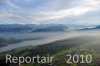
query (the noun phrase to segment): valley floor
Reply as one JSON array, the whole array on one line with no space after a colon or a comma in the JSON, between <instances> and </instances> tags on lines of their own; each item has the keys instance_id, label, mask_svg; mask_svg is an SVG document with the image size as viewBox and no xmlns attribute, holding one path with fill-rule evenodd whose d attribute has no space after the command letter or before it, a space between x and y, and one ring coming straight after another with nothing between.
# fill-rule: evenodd
<instances>
[{"instance_id":1,"label":"valley floor","mask_svg":"<svg viewBox=\"0 0 100 66\"><path fill-rule=\"evenodd\" d=\"M1 62L0 63L1 64L5 64L4 59L5 61L5 54L10 54L14 56L31 56L38 55L42 56L48 54L52 55L50 56L55 56L55 60L54 58L53 63L52 65L48 64L36 64L38 63L33 64L31 63L27 64L25 63L21 65L26 66L67 66L65 65L70 66L100 66L100 36L99 32L100 33L99 31L94 31L96 32L89 31L91 32L81 32L80 31L81 35L70 38L64 39L57 41L56 41L49 43L41 45L35 46L30 45L28 46L15 49L11 50L6 52L0 53L0 61L3 61ZM76 54L84 54L82 55L91 54L93 57L93 62L91 63L86 63L82 64L78 63L66 64L67 63L63 60L69 59L65 57L67 53L68 54L70 53L71 55ZM17 65L17 64L9 64L7 65L12 66Z\"/></svg>"}]
</instances>

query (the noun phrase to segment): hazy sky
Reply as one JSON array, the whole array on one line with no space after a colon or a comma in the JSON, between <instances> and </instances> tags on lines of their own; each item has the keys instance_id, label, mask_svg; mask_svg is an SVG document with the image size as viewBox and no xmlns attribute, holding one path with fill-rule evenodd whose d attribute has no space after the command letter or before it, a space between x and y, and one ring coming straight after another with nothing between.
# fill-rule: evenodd
<instances>
[{"instance_id":1,"label":"hazy sky","mask_svg":"<svg viewBox=\"0 0 100 66\"><path fill-rule=\"evenodd\" d=\"M20 24L29 23L43 24L52 23L58 23L75 24L100 24L100 0L0 0L0 24L15 23L22 23Z\"/></svg>"}]
</instances>

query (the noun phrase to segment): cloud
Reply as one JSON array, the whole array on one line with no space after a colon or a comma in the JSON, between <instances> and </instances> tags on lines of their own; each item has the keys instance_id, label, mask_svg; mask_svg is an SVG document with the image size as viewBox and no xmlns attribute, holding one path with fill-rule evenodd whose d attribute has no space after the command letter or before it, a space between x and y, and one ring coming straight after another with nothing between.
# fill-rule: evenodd
<instances>
[{"instance_id":1,"label":"cloud","mask_svg":"<svg viewBox=\"0 0 100 66\"><path fill-rule=\"evenodd\" d=\"M13 8L21 8L10 1L12 0L7 0L6 3L7 5Z\"/></svg>"},{"instance_id":2,"label":"cloud","mask_svg":"<svg viewBox=\"0 0 100 66\"><path fill-rule=\"evenodd\" d=\"M81 16L88 13L93 12L98 10L99 8L100 1L94 0L89 1L91 0L86 1L88 0L79 1L77 0L77 3L80 3L76 6L73 6L73 7L61 10L55 11L57 10L49 11L39 12L39 14L35 17L33 17L33 20L36 22L43 22L50 21L48 22L57 20L66 19L67 17L71 17L76 16L76 17L79 16Z\"/></svg>"},{"instance_id":3,"label":"cloud","mask_svg":"<svg viewBox=\"0 0 100 66\"><path fill-rule=\"evenodd\" d=\"M56 12L57 11L51 12L41 12L37 17L33 18L37 20L35 21L42 21L55 20L64 18L74 16L79 16L91 11L93 11L93 8L87 7L88 8L82 7L76 7L68 9L58 11Z\"/></svg>"},{"instance_id":4,"label":"cloud","mask_svg":"<svg viewBox=\"0 0 100 66\"><path fill-rule=\"evenodd\" d=\"M79 16L81 17L85 15L85 13L88 17L89 13L95 13L96 11L100 11L100 0L3 0L1 1L0 2L2 3L0 9L1 7L0 12L0 19L2 19L6 20L10 22L19 23L29 23L27 22L36 23L48 23L55 22L59 21L57 22L62 22L62 20L67 20L69 18L79 17ZM85 18L81 19L84 20L84 19ZM96 20L95 18L94 21ZM98 14L97 15L98 17Z\"/></svg>"}]
</instances>

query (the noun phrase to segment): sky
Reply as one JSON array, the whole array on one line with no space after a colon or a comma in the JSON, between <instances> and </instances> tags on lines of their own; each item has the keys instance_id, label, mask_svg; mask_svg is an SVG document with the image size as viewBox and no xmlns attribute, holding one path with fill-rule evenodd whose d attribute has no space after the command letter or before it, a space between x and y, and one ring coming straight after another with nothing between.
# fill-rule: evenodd
<instances>
[{"instance_id":1,"label":"sky","mask_svg":"<svg viewBox=\"0 0 100 66\"><path fill-rule=\"evenodd\" d=\"M0 24L11 24L15 23L20 24L48 24L52 23L57 24L75 24L82 25L80 24L89 25L96 25L100 24L100 0L0 0Z\"/></svg>"}]
</instances>

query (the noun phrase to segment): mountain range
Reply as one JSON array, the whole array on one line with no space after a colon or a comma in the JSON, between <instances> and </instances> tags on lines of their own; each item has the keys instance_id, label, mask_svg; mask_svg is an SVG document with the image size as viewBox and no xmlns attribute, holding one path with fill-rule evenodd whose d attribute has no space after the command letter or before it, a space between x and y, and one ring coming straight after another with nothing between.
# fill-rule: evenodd
<instances>
[{"instance_id":1,"label":"mountain range","mask_svg":"<svg viewBox=\"0 0 100 66\"><path fill-rule=\"evenodd\" d=\"M84 28L78 30L99 30L100 29L100 25L97 25L97 26L89 28Z\"/></svg>"},{"instance_id":2,"label":"mountain range","mask_svg":"<svg viewBox=\"0 0 100 66\"><path fill-rule=\"evenodd\" d=\"M68 27L64 25L58 24L54 25L50 25L43 27L38 28L32 31L33 32L42 32L55 31L64 31L68 30Z\"/></svg>"},{"instance_id":3,"label":"mountain range","mask_svg":"<svg viewBox=\"0 0 100 66\"><path fill-rule=\"evenodd\" d=\"M76 30L75 28L77 27L75 27L71 26L62 24L1 24L0 27L0 33L11 32L46 32L59 31L65 31ZM100 25L96 25L98 26L92 27L91 28L87 26L88 27L83 28L83 27L76 28L78 29L77 30L90 30L100 29Z\"/></svg>"},{"instance_id":4,"label":"mountain range","mask_svg":"<svg viewBox=\"0 0 100 66\"><path fill-rule=\"evenodd\" d=\"M30 24L21 25L23 24L7 24L3 25L0 25L0 33L9 32L41 32L54 31L64 31L68 29L69 28L65 25L59 24L44 24L40 25Z\"/></svg>"}]
</instances>

